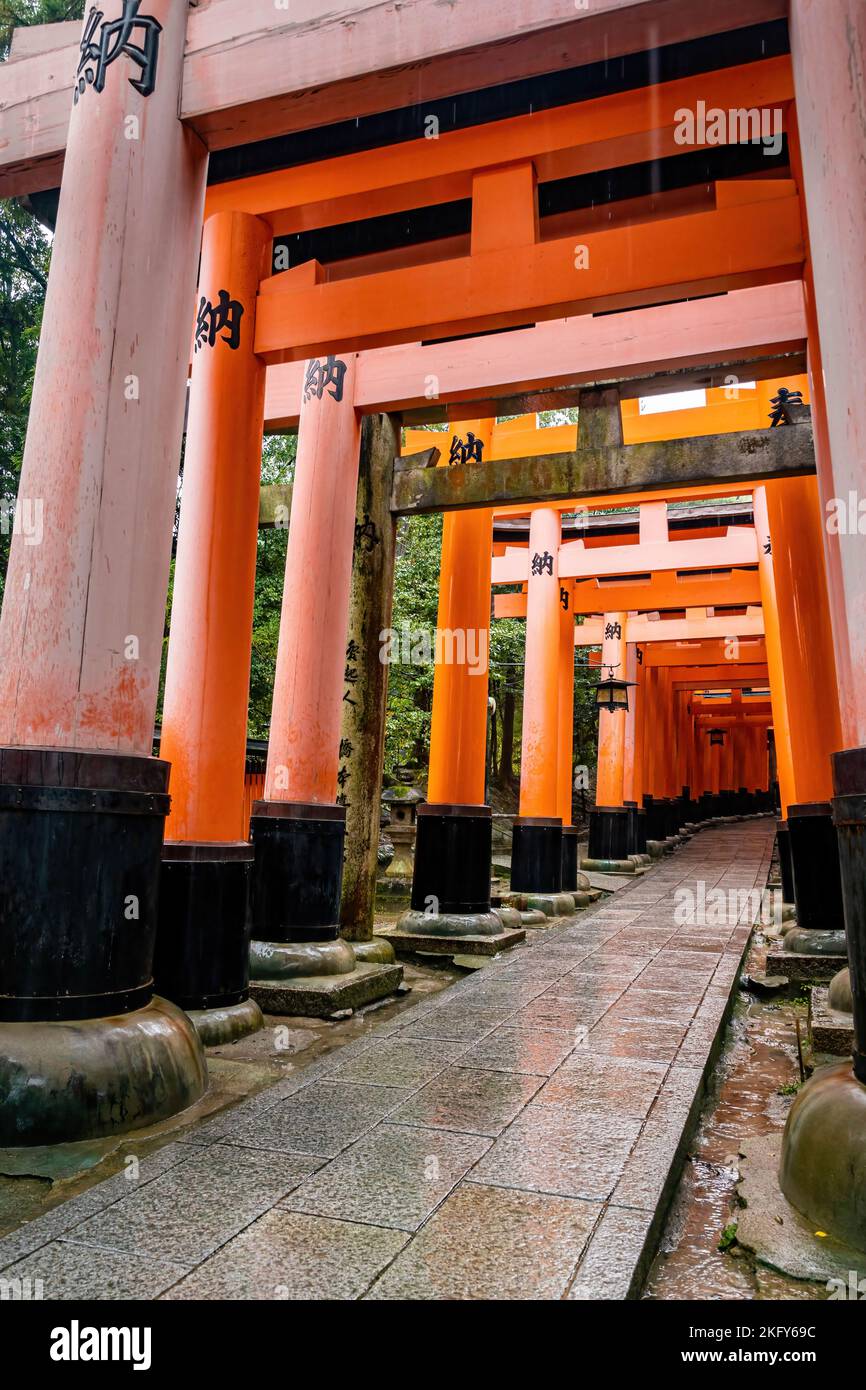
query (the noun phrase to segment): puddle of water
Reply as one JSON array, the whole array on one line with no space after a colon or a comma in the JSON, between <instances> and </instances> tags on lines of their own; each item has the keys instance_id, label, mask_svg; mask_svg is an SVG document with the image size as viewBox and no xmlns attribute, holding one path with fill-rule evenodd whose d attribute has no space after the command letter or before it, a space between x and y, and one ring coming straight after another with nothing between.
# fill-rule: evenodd
<instances>
[{"instance_id":1,"label":"puddle of water","mask_svg":"<svg viewBox=\"0 0 866 1390\"><path fill-rule=\"evenodd\" d=\"M727 1227L737 1220L737 1152L744 1137L765 1135L782 1129L793 1097L779 1093L799 1081L795 1021L798 1017L805 1035L805 1008L794 1001L762 1001L744 993L737 1002L716 1073L715 1083L690 1150L643 1297L655 1300L732 1300L743 1299L810 1300L827 1297L825 1287L799 1281L755 1265L751 1256L734 1244L727 1252L718 1249ZM757 947L750 956L749 967L756 970L761 963Z\"/></svg>"}]
</instances>

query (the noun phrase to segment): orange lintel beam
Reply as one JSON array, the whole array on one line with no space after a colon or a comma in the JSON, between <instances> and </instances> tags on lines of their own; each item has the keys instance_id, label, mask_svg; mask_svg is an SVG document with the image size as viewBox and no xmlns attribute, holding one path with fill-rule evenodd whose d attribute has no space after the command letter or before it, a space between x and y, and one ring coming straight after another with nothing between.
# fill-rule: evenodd
<instances>
[{"instance_id":1,"label":"orange lintel beam","mask_svg":"<svg viewBox=\"0 0 866 1390\"><path fill-rule=\"evenodd\" d=\"M471 400L602 381L635 379L692 366L740 360L803 349L807 334L803 284L799 279L782 284L741 289L721 296L595 317L588 315L546 322L509 333L440 344L413 343L363 352L357 366L357 408L365 412L430 407L433 388L436 403L453 406ZM265 429L289 428L298 421L303 385L303 361L273 364L266 374ZM465 408L452 418L470 418Z\"/></svg>"},{"instance_id":2,"label":"orange lintel beam","mask_svg":"<svg viewBox=\"0 0 866 1390\"><path fill-rule=\"evenodd\" d=\"M214 185L207 190L206 215L225 209L245 210L267 218L277 236L471 197L473 171L496 164L532 159L540 182L686 153L696 147L675 143L676 113L703 100L708 108L759 110L783 105L794 97L789 55L752 63L691 76L648 88L640 88L456 131L441 131L437 139L423 138Z\"/></svg>"},{"instance_id":3,"label":"orange lintel beam","mask_svg":"<svg viewBox=\"0 0 866 1390\"><path fill-rule=\"evenodd\" d=\"M642 612L698 606L736 606L760 603L760 590L757 571L733 570L726 576L722 574L707 578L667 571L654 574L649 582L627 580L600 583L596 578L577 582L574 587L573 611L577 614L593 615L615 610ZM495 594L493 611L496 617L525 617L525 593Z\"/></svg>"},{"instance_id":4,"label":"orange lintel beam","mask_svg":"<svg viewBox=\"0 0 866 1390\"><path fill-rule=\"evenodd\" d=\"M404 0L386 10L391 22L383 23L382 0L338 0L326 7L306 0L289 8L272 0L221 0L189 9L180 116L214 150L427 100L573 67L782 17L787 14L787 0L726 0L724 7L696 6L693 0L594 0L589 10L575 7L574 0L483 0L451 5L444 24L442 0ZM4 197L52 187L62 162L71 104L69 98L80 56L78 37L68 43L64 25L53 25L59 32L57 49L0 65L0 108L5 116L0 153L0 191Z\"/></svg>"},{"instance_id":5,"label":"orange lintel beam","mask_svg":"<svg viewBox=\"0 0 866 1390\"><path fill-rule=\"evenodd\" d=\"M723 665L712 667L678 668L674 683L674 689L692 690L697 691L708 689L763 688L769 684L768 668L759 664L731 666L729 662L726 669Z\"/></svg>"},{"instance_id":6,"label":"orange lintel beam","mask_svg":"<svg viewBox=\"0 0 866 1390\"><path fill-rule=\"evenodd\" d=\"M732 644L720 639L706 639L701 641L681 643L667 641L647 643L644 648L644 661L647 666L697 668L703 666L714 667L721 666L736 671L738 664L754 666L765 665L767 660L765 638L739 639Z\"/></svg>"},{"instance_id":7,"label":"orange lintel beam","mask_svg":"<svg viewBox=\"0 0 866 1390\"><path fill-rule=\"evenodd\" d=\"M738 641L763 636L764 626L760 609L749 609L745 615L714 618L688 616L684 619L657 619L644 615L628 616L628 640L640 643L693 642L718 638L722 640L734 639ZM575 627L575 645L579 647L599 644L604 631L605 619L599 616Z\"/></svg>"},{"instance_id":8,"label":"orange lintel beam","mask_svg":"<svg viewBox=\"0 0 866 1390\"><path fill-rule=\"evenodd\" d=\"M255 350L270 363L335 351L355 351L381 344L416 341L419 336L445 336L524 323L528 314L543 320L569 313L628 307L664 298L677 299L692 293L715 293L799 275L804 258L799 199L785 180L786 197L765 197L766 183L756 186L760 200L642 225L589 233L577 269L574 236L520 248L520 275L515 274L515 248L325 283L319 267L314 282L308 264L264 281L257 305ZM443 320L444 305L462 305L462 317Z\"/></svg>"}]
</instances>

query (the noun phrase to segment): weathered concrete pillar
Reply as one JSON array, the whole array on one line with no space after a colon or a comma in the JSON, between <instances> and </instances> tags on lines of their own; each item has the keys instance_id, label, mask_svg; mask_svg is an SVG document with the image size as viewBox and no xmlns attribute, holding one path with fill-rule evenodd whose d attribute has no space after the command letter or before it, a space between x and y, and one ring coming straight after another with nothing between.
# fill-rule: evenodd
<instances>
[{"instance_id":1,"label":"weathered concrete pillar","mask_svg":"<svg viewBox=\"0 0 866 1390\"><path fill-rule=\"evenodd\" d=\"M373 943L373 935L389 664L382 656L387 647L383 634L391 627L397 526L389 508L394 458L400 451L400 423L397 417L383 414L365 417L362 427L350 606L346 654L347 694L342 711L338 802L346 807L346 837L340 917L342 936L352 942L357 958L369 959L393 954L386 942Z\"/></svg>"},{"instance_id":2,"label":"weathered concrete pillar","mask_svg":"<svg viewBox=\"0 0 866 1390\"><path fill-rule=\"evenodd\" d=\"M520 795L520 813L514 824L511 885L514 890L548 894L561 892L561 861L562 821L557 809L560 619L558 556L561 534L560 514L554 508L534 508L530 521L523 716Z\"/></svg>"},{"instance_id":3,"label":"weathered concrete pillar","mask_svg":"<svg viewBox=\"0 0 866 1390\"><path fill-rule=\"evenodd\" d=\"M46 1144L132 1130L183 1108L200 1095L207 1079L201 1046L185 1014L153 995L152 969L163 824L168 808L168 764L151 758L207 160L204 146L178 119L187 9L173 0L149 0L148 14L133 21L129 46L84 59L70 118L57 224L19 495L42 520L40 537L13 535L0 630L0 951L0 1145ZM120 0L110 0L98 13L92 42L121 14Z\"/></svg>"},{"instance_id":4,"label":"weathered concrete pillar","mask_svg":"<svg viewBox=\"0 0 866 1390\"><path fill-rule=\"evenodd\" d=\"M172 767L172 811L167 824L160 894L160 924L155 962L156 987L192 1015L207 1043L232 1040L261 1026L261 1011L249 997L250 898L253 850L246 839L243 799L257 546L265 380L265 365L253 351L257 294L261 278L270 272L271 229L266 222L243 213L223 211L205 224L199 280L199 312L196 325L160 752Z\"/></svg>"},{"instance_id":5,"label":"weathered concrete pillar","mask_svg":"<svg viewBox=\"0 0 866 1390\"><path fill-rule=\"evenodd\" d=\"M264 799L254 804L250 831L255 853L251 959L252 995L266 1012L332 1015L391 992L401 979L399 967L357 963L351 945L339 937L346 812L338 802L342 706L351 696L347 644L360 446L360 422L354 403L356 355L310 359L306 368L300 417Z\"/></svg>"}]
</instances>

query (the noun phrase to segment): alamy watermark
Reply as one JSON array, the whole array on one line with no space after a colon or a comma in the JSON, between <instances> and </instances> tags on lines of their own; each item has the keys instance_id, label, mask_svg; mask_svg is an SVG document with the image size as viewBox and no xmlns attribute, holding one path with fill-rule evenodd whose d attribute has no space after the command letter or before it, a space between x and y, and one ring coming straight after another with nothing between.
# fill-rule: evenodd
<instances>
[{"instance_id":1,"label":"alamy watermark","mask_svg":"<svg viewBox=\"0 0 866 1390\"><path fill-rule=\"evenodd\" d=\"M727 110L709 106L701 99L694 108L679 108L674 115L675 122L674 139L678 145L699 146L730 145L748 143L761 143L767 156L781 154L784 137L782 108L732 108Z\"/></svg>"},{"instance_id":2,"label":"alamy watermark","mask_svg":"<svg viewBox=\"0 0 866 1390\"><path fill-rule=\"evenodd\" d=\"M412 629L407 622L398 629L384 629L379 633L380 649L380 661L384 664L428 665L432 664L466 666L471 676L485 676L488 670L489 634L486 628L476 629Z\"/></svg>"},{"instance_id":3,"label":"alamy watermark","mask_svg":"<svg viewBox=\"0 0 866 1390\"><path fill-rule=\"evenodd\" d=\"M44 535L44 510L43 499L0 497L0 535L22 535L26 545L34 546L41 543Z\"/></svg>"},{"instance_id":4,"label":"alamy watermark","mask_svg":"<svg viewBox=\"0 0 866 1390\"><path fill-rule=\"evenodd\" d=\"M765 927L782 925L783 917L783 900L781 892L729 888L708 887L705 881L697 880L693 887L681 887L676 890L674 920L677 925L712 926L731 926L741 923L754 924Z\"/></svg>"}]
</instances>

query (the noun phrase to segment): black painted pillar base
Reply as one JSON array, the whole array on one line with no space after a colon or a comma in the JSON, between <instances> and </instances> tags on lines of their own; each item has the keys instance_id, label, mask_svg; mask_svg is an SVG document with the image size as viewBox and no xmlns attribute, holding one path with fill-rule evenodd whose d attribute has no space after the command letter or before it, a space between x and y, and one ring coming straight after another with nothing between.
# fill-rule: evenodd
<instances>
[{"instance_id":1,"label":"black painted pillar base","mask_svg":"<svg viewBox=\"0 0 866 1390\"><path fill-rule=\"evenodd\" d=\"M168 807L168 763L152 758L74 750L0 748L0 1146L39 1145L124 1133L178 1112L202 1095L207 1076L201 1047L188 1018L154 996L152 975L163 830ZM75 1058L75 1086L69 1083L71 1057ZM127 1039L136 1039L134 1052L127 1052Z\"/></svg>"},{"instance_id":2,"label":"black painted pillar base","mask_svg":"<svg viewBox=\"0 0 866 1390\"><path fill-rule=\"evenodd\" d=\"M159 904L159 921L154 962L154 978L157 992L187 1010L229 1009L249 999L249 947L251 931L251 889L254 850L250 843L169 842L163 848Z\"/></svg>"},{"instance_id":3,"label":"black painted pillar base","mask_svg":"<svg viewBox=\"0 0 866 1390\"><path fill-rule=\"evenodd\" d=\"M251 996L266 1014L342 1017L356 1008L393 994L403 978L400 965L358 962L351 944L339 936L346 808L332 804L263 801L254 803L249 832L254 851L250 956Z\"/></svg>"},{"instance_id":4,"label":"black painted pillar base","mask_svg":"<svg viewBox=\"0 0 866 1390\"><path fill-rule=\"evenodd\" d=\"M562 821L558 818L516 817L513 827L511 873L511 888L513 892L553 893L562 891Z\"/></svg>"},{"instance_id":5,"label":"black painted pillar base","mask_svg":"<svg viewBox=\"0 0 866 1390\"><path fill-rule=\"evenodd\" d=\"M661 800L648 794L644 798L644 808L646 815L646 840L655 842L659 842L666 837L663 804Z\"/></svg>"},{"instance_id":6,"label":"black painted pillar base","mask_svg":"<svg viewBox=\"0 0 866 1390\"><path fill-rule=\"evenodd\" d=\"M833 820L832 808L829 802L792 805L788 807L787 819L798 930L803 931L844 931L844 913L837 832Z\"/></svg>"},{"instance_id":7,"label":"black painted pillar base","mask_svg":"<svg viewBox=\"0 0 866 1390\"><path fill-rule=\"evenodd\" d=\"M575 826L563 826L562 834L561 862L562 866L561 881L561 890L567 893L577 893L577 883L579 867L578 862L578 842L579 832Z\"/></svg>"},{"instance_id":8,"label":"black painted pillar base","mask_svg":"<svg viewBox=\"0 0 866 1390\"><path fill-rule=\"evenodd\" d=\"M794 893L794 885L789 833L787 820L779 819L776 830L780 872L782 898L784 902L793 904L795 900Z\"/></svg>"},{"instance_id":9,"label":"black painted pillar base","mask_svg":"<svg viewBox=\"0 0 866 1390\"><path fill-rule=\"evenodd\" d=\"M624 804L628 812L628 855L647 854L646 844L647 838L646 827L647 813L638 807L637 802L627 800Z\"/></svg>"},{"instance_id":10,"label":"black painted pillar base","mask_svg":"<svg viewBox=\"0 0 866 1390\"><path fill-rule=\"evenodd\" d=\"M834 792L833 813L837 836L854 1020L854 1072L859 1081L866 1084L866 747L840 751L832 756Z\"/></svg>"},{"instance_id":11,"label":"black painted pillar base","mask_svg":"<svg viewBox=\"0 0 866 1390\"><path fill-rule=\"evenodd\" d=\"M342 806L272 801L254 802L249 832L254 851L252 936L255 941L297 943L334 941L338 938L345 834L345 810Z\"/></svg>"},{"instance_id":12,"label":"black painted pillar base","mask_svg":"<svg viewBox=\"0 0 866 1390\"><path fill-rule=\"evenodd\" d=\"M627 807L597 807L589 814L589 834L588 859L595 861L625 861L632 852L630 848L630 813Z\"/></svg>"},{"instance_id":13,"label":"black painted pillar base","mask_svg":"<svg viewBox=\"0 0 866 1390\"><path fill-rule=\"evenodd\" d=\"M489 913L491 904L492 812L487 805L423 804L418 807L411 907L413 911L444 915Z\"/></svg>"}]
</instances>

